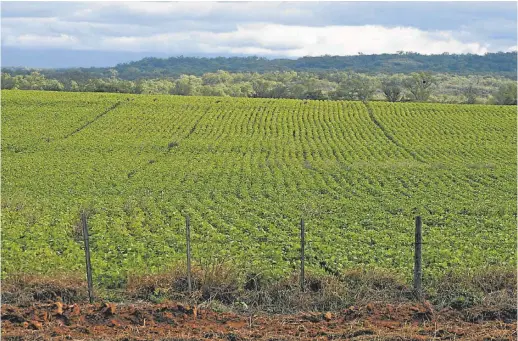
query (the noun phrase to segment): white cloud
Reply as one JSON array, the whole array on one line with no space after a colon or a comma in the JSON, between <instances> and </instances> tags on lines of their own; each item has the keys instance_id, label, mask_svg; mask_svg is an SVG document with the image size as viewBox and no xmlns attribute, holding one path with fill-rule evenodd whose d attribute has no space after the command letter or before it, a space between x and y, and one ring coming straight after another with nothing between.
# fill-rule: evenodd
<instances>
[{"instance_id":1,"label":"white cloud","mask_svg":"<svg viewBox=\"0 0 518 341\"><path fill-rule=\"evenodd\" d=\"M353 55L361 52L366 54L389 53L394 53L398 51L411 51L423 54L437 54L445 52L454 53L466 53L483 54L488 52L488 48L480 43L465 43L455 39L452 32L446 31L428 32L409 27L388 28L380 26L335 26L319 27L293 26L263 23L239 25L232 32L223 32L219 33L204 31L196 31L158 34L146 36L103 37L88 49L108 49L138 52L143 51L149 51L175 54L188 53L206 53L255 54L269 56L284 55L288 57L317 56L326 54L335 55Z\"/></svg>"},{"instance_id":2,"label":"white cloud","mask_svg":"<svg viewBox=\"0 0 518 341\"><path fill-rule=\"evenodd\" d=\"M480 54L507 49L516 44L516 4L489 3L371 2L202 2L76 2L44 3L30 2L23 4L7 2L2 5L2 46L11 47L141 52L174 55L220 54L225 55L237 54L283 57L317 56L325 54L342 55L389 53L400 51L412 51L424 54L448 53L471 53Z\"/></svg>"},{"instance_id":3,"label":"white cloud","mask_svg":"<svg viewBox=\"0 0 518 341\"><path fill-rule=\"evenodd\" d=\"M23 34L15 37L10 36L2 40L2 43L7 46L26 47L36 47L55 48L59 48L65 46L72 48L76 48L80 47L78 38L76 37L64 34L54 35Z\"/></svg>"}]
</instances>

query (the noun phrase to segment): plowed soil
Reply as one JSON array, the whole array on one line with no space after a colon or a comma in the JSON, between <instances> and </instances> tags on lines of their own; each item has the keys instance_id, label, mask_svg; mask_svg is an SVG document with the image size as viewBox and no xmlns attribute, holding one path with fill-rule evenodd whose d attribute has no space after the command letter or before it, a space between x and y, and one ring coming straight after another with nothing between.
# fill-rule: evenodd
<instances>
[{"instance_id":1,"label":"plowed soil","mask_svg":"<svg viewBox=\"0 0 518 341\"><path fill-rule=\"evenodd\" d=\"M449 310L435 312L429 304L409 305L371 304L360 307L353 307L337 312L313 313L303 313L292 315L277 315L242 313L221 313L175 303L153 304L112 304L108 303L64 305L58 302L50 304L35 304L30 307L2 305L2 340L9 340L280 340L516 340L516 312L472 311L468 313Z\"/></svg>"}]
</instances>

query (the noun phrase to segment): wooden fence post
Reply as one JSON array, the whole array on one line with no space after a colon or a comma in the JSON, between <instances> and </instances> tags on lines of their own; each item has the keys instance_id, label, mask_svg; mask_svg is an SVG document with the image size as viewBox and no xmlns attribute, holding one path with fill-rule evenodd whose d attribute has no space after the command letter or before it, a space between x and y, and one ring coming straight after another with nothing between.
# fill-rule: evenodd
<instances>
[{"instance_id":1,"label":"wooden fence post","mask_svg":"<svg viewBox=\"0 0 518 341\"><path fill-rule=\"evenodd\" d=\"M421 216L417 216L415 220L415 242L414 265L414 290L416 295L419 300L422 298L422 223Z\"/></svg>"},{"instance_id":2,"label":"wooden fence post","mask_svg":"<svg viewBox=\"0 0 518 341\"><path fill-rule=\"evenodd\" d=\"M305 226L303 218L301 218L300 225L300 241L301 245L300 258L300 283L301 291L304 292L305 290L305 273L304 269L305 255Z\"/></svg>"},{"instance_id":3,"label":"wooden fence post","mask_svg":"<svg viewBox=\"0 0 518 341\"><path fill-rule=\"evenodd\" d=\"M190 238L190 219L188 215L186 215L186 230L187 256L187 276L188 292L190 293L192 292L191 271L191 259Z\"/></svg>"},{"instance_id":4,"label":"wooden fence post","mask_svg":"<svg viewBox=\"0 0 518 341\"><path fill-rule=\"evenodd\" d=\"M89 302L92 304L94 300L93 290L92 277L92 273L90 256L89 241L89 236L86 213L83 211L81 214L81 218L83 234L85 249L86 269L87 273L88 291L89 297Z\"/></svg>"}]
</instances>

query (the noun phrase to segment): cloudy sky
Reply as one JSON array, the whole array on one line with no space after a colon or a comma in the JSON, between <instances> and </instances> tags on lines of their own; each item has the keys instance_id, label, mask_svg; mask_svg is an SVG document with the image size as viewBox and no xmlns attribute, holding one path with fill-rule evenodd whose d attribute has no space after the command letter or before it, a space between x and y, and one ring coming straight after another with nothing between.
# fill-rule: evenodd
<instances>
[{"instance_id":1,"label":"cloudy sky","mask_svg":"<svg viewBox=\"0 0 518 341\"><path fill-rule=\"evenodd\" d=\"M411 51L425 54L450 53L469 53L482 54L489 52L517 50L517 2L482 2L1 2L1 28L2 66L60 67L81 66L108 66L148 56L166 57L173 56L234 56L253 55L271 58L295 58L303 56L372 54Z\"/></svg>"}]
</instances>

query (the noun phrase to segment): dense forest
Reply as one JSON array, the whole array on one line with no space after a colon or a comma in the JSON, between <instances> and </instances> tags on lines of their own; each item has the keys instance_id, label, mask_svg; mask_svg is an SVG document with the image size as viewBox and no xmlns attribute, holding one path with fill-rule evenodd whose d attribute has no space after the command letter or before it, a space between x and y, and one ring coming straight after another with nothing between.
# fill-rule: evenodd
<instances>
[{"instance_id":1,"label":"dense forest","mask_svg":"<svg viewBox=\"0 0 518 341\"><path fill-rule=\"evenodd\" d=\"M235 73L269 73L283 71L308 72L319 74L337 71L350 71L372 75L381 73L390 74L408 74L419 71L438 73L447 73L461 75L496 75L516 80L517 70L517 52L488 53L484 55L466 54L459 54L423 55L411 52L401 52L397 54L343 56L306 57L295 59L269 59L257 57L203 58L192 57L148 58L133 62L116 65L112 68L90 68L48 69L38 70L22 68L3 68L1 72L6 72L13 76L20 75L27 75L34 71L38 71L47 78L55 79L61 82L73 81L83 82L93 78L106 78L112 76L114 69L117 73L117 77L123 80L155 79L160 78L178 77L182 75L191 75L200 76L220 70Z\"/></svg>"}]
</instances>

